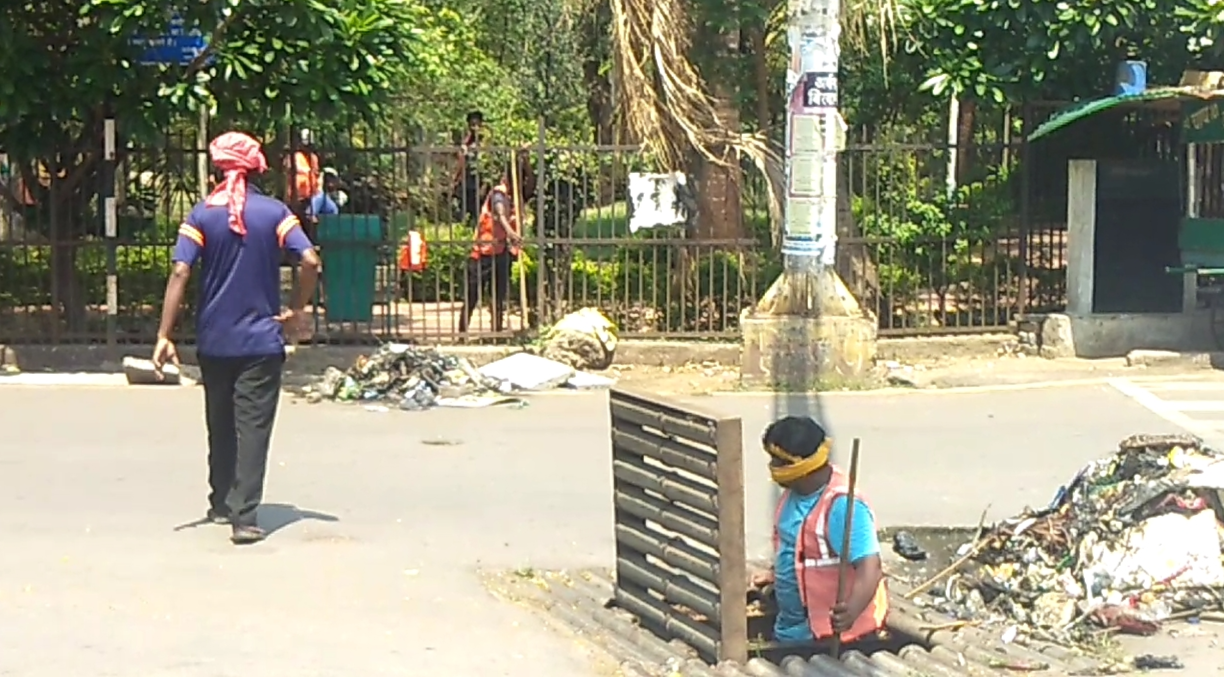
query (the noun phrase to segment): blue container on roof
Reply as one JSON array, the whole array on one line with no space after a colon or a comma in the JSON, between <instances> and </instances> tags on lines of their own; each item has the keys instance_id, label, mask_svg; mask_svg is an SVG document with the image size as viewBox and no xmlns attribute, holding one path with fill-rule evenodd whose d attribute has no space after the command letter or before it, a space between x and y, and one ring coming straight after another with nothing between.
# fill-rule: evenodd
<instances>
[{"instance_id":1,"label":"blue container on roof","mask_svg":"<svg viewBox=\"0 0 1224 677\"><path fill-rule=\"evenodd\" d=\"M1147 89L1147 63L1143 61L1128 60L1121 62L1118 66L1115 79L1115 96L1137 95L1144 93Z\"/></svg>"}]
</instances>

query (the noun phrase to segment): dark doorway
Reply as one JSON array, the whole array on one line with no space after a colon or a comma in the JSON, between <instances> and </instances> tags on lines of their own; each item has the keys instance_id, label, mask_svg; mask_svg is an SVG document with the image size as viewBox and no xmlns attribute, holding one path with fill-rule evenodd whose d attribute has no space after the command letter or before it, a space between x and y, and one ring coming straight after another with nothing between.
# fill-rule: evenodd
<instances>
[{"instance_id":1,"label":"dark doorway","mask_svg":"<svg viewBox=\"0 0 1224 677\"><path fill-rule=\"evenodd\" d=\"M1166 267L1179 265L1178 224L1182 215L1180 171L1176 162L1158 160L1103 160L1098 163L1094 266L1093 313L1176 313L1182 310L1182 276L1166 273Z\"/></svg>"}]
</instances>

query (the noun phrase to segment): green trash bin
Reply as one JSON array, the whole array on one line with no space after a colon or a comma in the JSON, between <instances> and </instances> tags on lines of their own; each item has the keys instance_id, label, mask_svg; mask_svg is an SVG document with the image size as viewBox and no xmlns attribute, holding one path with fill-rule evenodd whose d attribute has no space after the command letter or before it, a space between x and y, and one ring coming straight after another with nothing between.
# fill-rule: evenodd
<instances>
[{"instance_id":1,"label":"green trash bin","mask_svg":"<svg viewBox=\"0 0 1224 677\"><path fill-rule=\"evenodd\" d=\"M379 216L360 214L336 214L319 216L317 236L324 264L324 278L326 317L328 322L350 322L365 323L372 322L377 273L378 251L382 241L382 224Z\"/></svg>"}]
</instances>

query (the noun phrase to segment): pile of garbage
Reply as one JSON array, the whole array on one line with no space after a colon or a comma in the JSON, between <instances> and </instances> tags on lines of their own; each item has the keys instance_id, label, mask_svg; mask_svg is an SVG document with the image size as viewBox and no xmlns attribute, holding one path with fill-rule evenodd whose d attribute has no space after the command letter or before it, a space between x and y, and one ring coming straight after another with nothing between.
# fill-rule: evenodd
<instances>
[{"instance_id":1,"label":"pile of garbage","mask_svg":"<svg viewBox=\"0 0 1224 677\"><path fill-rule=\"evenodd\" d=\"M1221 563L1221 522L1224 518L1220 491L1224 486L1224 455L1190 435L1136 435L1122 441L1116 454L1087 464L1056 496L1051 506L999 523L960 549L964 565L948 569L954 573L920 587L928 589L917 601L970 623L1002 626L1005 639L1024 633L1043 640L1082 643L1109 632L1155 634L1163 621L1224 611L1224 567Z\"/></svg>"},{"instance_id":2,"label":"pile of garbage","mask_svg":"<svg viewBox=\"0 0 1224 677\"><path fill-rule=\"evenodd\" d=\"M469 406L506 401L513 388L509 382L483 374L466 359L443 354L433 348L422 348L406 344L390 343L383 345L371 355L360 357L346 372L332 366L327 369L318 383L310 387L310 393L318 398L346 402L386 403L402 410L417 411L441 405Z\"/></svg>"},{"instance_id":3,"label":"pile of garbage","mask_svg":"<svg viewBox=\"0 0 1224 677\"><path fill-rule=\"evenodd\" d=\"M541 354L544 358L567 365L577 370L595 369L600 371L612 366L618 341L617 328L605 315L593 308L584 308L566 315L544 334Z\"/></svg>"},{"instance_id":4,"label":"pile of garbage","mask_svg":"<svg viewBox=\"0 0 1224 677\"><path fill-rule=\"evenodd\" d=\"M613 361L617 344L616 326L596 309L585 308L567 315L546 332L537 348L542 356L524 352L516 353L477 368L465 358L445 354L435 349L397 343L384 344L372 355L360 357L346 372L330 366L318 381L304 390L307 400L316 402L324 399L345 402L363 402L382 412L393 406L402 410L417 411L437 406L471 408L523 401L512 394L557 388L596 389L609 387L616 381L606 377L581 371L585 369L606 369Z\"/></svg>"}]
</instances>

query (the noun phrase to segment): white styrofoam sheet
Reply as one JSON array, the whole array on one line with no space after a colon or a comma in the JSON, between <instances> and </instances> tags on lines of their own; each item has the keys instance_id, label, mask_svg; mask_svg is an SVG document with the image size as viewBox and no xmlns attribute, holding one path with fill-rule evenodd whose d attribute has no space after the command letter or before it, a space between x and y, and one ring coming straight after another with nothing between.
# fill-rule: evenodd
<instances>
[{"instance_id":1,"label":"white styrofoam sheet","mask_svg":"<svg viewBox=\"0 0 1224 677\"><path fill-rule=\"evenodd\" d=\"M478 371L485 376L509 382L518 390L530 391L545 390L560 387L575 375L575 370L567 365L527 353L517 353L480 367Z\"/></svg>"}]
</instances>

